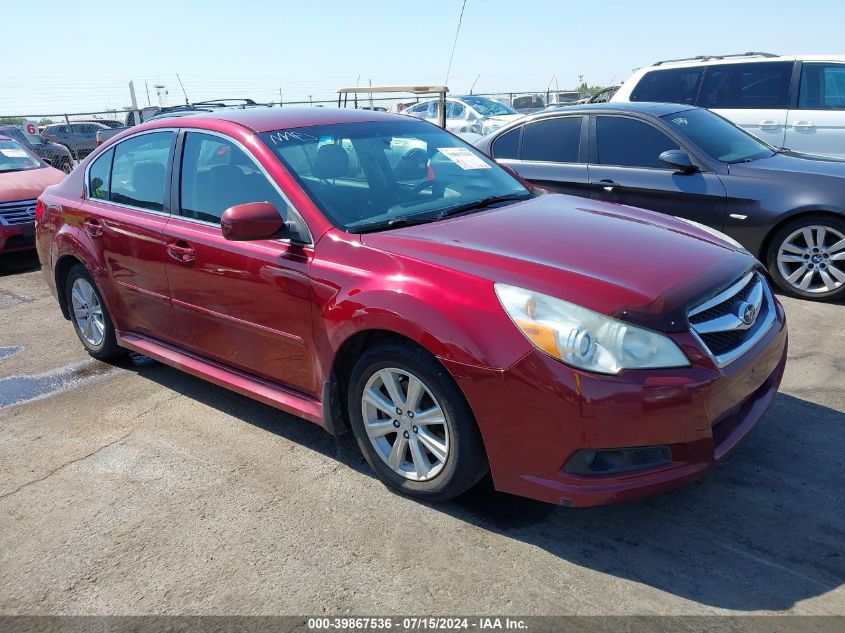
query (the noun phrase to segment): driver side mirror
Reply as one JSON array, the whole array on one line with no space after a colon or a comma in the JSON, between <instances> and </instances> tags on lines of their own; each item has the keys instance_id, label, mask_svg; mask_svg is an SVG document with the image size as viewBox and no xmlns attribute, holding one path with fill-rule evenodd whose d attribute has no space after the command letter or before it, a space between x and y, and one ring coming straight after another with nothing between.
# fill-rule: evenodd
<instances>
[{"instance_id":1,"label":"driver side mirror","mask_svg":"<svg viewBox=\"0 0 845 633\"><path fill-rule=\"evenodd\" d=\"M221 231L226 239L234 241L246 241L277 238L283 239L291 237L291 232L274 205L268 202L254 202L234 206L227 209L221 217Z\"/></svg>"},{"instance_id":2,"label":"driver side mirror","mask_svg":"<svg viewBox=\"0 0 845 633\"><path fill-rule=\"evenodd\" d=\"M658 160L665 166L678 172L686 174L694 173L699 171L698 165L693 164L687 152L679 149L664 151L659 155Z\"/></svg>"}]
</instances>

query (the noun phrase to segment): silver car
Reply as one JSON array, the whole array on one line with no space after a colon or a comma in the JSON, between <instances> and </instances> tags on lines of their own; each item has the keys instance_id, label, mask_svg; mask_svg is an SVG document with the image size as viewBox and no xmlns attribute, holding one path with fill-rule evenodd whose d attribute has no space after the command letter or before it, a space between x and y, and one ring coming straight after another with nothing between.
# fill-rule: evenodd
<instances>
[{"instance_id":1,"label":"silver car","mask_svg":"<svg viewBox=\"0 0 845 633\"><path fill-rule=\"evenodd\" d=\"M508 123L523 116L511 107L489 98L469 95L471 96L452 97L446 98L446 129L454 133L470 133L484 135L491 133ZM438 105L438 99L429 99L405 108L402 113L437 123Z\"/></svg>"}]
</instances>

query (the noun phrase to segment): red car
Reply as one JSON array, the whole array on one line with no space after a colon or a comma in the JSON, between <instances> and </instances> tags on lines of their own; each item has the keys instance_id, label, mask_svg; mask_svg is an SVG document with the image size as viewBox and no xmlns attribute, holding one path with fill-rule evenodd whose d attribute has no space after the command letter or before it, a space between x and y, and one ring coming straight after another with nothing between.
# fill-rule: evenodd
<instances>
[{"instance_id":1,"label":"red car","mask_svg":"<svg viewBox=\"0 0 845 633\"><path fill-rule=\"evenodd\" d=\"M663 491L698 478L733 448L761 418L778 388L786 360L787 334L783 309L772 294L759 262L728 238L697 225L654 213L560 195L536 196L524 183L458 138L429 123L402 116L366 111L288 108L234 111L152 122L132 128L96 150L61 185L48 189L38 203L37 245L47 280L90 355L103 359L131 349L340 433L350 426L369 464L384 483L421 500L445 500L466 491L490 470L496 489L559 504L585 507Z\"/></svg>"},{"instance_id":2,"label":"red car","mask_svg":"<svg viewBox=\"0 0 845 633\"><path fill-rule=\"evenodd\" d=\"M34 249L34 237L36 199L47 186L61 182L66 174L53 168L15 141L0 134L0 254Z\"/></svg>"}]
</instances>

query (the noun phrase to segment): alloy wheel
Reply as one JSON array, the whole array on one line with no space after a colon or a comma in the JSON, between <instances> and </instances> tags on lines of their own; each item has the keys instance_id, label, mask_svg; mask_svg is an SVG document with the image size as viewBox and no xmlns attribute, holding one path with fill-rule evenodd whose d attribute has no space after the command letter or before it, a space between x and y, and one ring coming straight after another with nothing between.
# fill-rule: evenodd
<instances>
[{"instance_id":1,"label":"alloy wheel","mask_svg":"<svg viewBox=\"0 0 845 633\"><path fill-rule=\"evenodd\" d=\"M411 481L429 481L438 475L446 465L450 449L449 428L443 409L429 388L416 376L405 370L394 368L384 368L374 373L367 382L362 395L361 404L364 427L370 441L380 458L397 474Z\"/></svg>"},{"instance_id":2,"label":"alloy wheel","mask_svg":"<svg viewBox=\"0 0 845 633\"><path fill-rule=\"evenodd\" d=\"M818 294L836 291L845 285L845 234L831 227L823 225L810 225L798 229L789 235L780 245L777 256L777 265L779 273L787 283L797 290L808 293Z\"/></svg>"},{"instance_id":3,"label":"alloy wheel","mask_svg":"<svg viewBox=\"0 0 845 633\"><path fill-rule=\"evenodd\" d=\"M74 281L71 290L71 297L73 317L80 333L87 343L94 347L98 347L102 344L105 337L105 326L102 307L93 286L85 279L80 277Z\"/></svg>"}]
</instances>

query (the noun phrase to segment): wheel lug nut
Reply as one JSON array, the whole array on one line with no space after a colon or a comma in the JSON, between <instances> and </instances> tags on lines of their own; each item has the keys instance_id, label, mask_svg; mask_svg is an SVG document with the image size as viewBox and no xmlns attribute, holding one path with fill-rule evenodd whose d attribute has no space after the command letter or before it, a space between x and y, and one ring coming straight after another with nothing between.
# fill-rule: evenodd
<instances>
[{"instance_id":1,"label":"wheel lug nut","mask_svg":"<svg viewBox=\"0 0 845 633\"><path fill-rule=\"evenodd\" d=\"M400 424L401 423L397 420L395 420L393 421L393 425L395 428L399 428Z\"/></svg>"},{"instance_id":2,"label":"wheel lug nut","mask_svg":"<svg viewBox=\"0 0 845 633\"><path fill-rule=\"evenodd\" d=\"M409 411L407 415L408 415L408 417L412 419L414 417L414 413L411 411Z\"/></svg>"},{"instance_id":3,"label":"wheel lug nut","mask_svg":"<svg viewBox=\"0 0 845 633\"><path fill-rule=\"evenodd\" d=\"M397 415L402 415L402 410L400 408L396 408L396 411Z\"/></svg>"},{"instance_id":4,"label":"wheel lug nut","mask_svg":"<svg viewBox=\"0 0 845 633\"><path fill-rule=\"evenodd\" d=\"M418 428L417 426L413 426L413 431L414 433L418 433Z\"/></svg>"},{"instance_id":5,"label":"wheel lug nut","mask_svg":"<svg viewBox=\"0 0 845 633\"><path fill-rule=\"evenodd\" d=\"M409 438L409 434L408 431L404 431L403 434L404 438L407 439Z\"/></svg>"}]
</instances>

